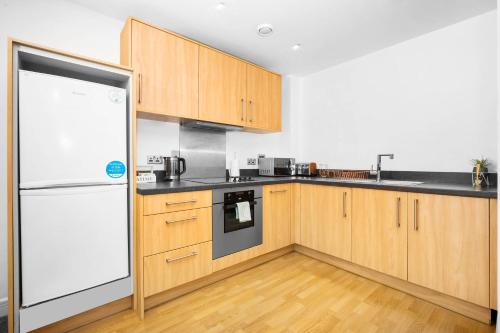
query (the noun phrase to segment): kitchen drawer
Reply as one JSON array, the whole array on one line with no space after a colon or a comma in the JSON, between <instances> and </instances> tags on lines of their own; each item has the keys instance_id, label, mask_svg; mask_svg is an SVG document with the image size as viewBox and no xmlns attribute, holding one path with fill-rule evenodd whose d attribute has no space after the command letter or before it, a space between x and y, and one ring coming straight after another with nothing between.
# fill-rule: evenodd
<instances>
[{"instance_id":1,"label":"kitchen drawer","mask_svg":"<svg viewBox=\"0 0 500 333\"><path fill-rule=\"evenodd\" d=\"M194 192L185 192L144 196L144 215L158 214L177 211L199 208L208 207L212 207L212 191L198 191Z\"/></svg>"},{"instance_id":2,"label":"kitchen drawer","mask_svg":"<svg viewBox=\"0 0 500 333\"><path fill-rule=\"evenodd\" d=\"M144 217L144 255L149 255L172 250L208 241L212 239L212 207L195 209L147 216Z\"/></svg>"},{"instance_id":3,"label":"kitchen drawer","mask_svg":"<svg viewBox=\"0 0 500 333\"><path fill-rule=\"evenodd\" d=\"M203 243L171 251L150 256L144 258L144 293L145 297L161 292L180 285L197 279L212 273L212 241Z\"/></svg>"}]
</instances>

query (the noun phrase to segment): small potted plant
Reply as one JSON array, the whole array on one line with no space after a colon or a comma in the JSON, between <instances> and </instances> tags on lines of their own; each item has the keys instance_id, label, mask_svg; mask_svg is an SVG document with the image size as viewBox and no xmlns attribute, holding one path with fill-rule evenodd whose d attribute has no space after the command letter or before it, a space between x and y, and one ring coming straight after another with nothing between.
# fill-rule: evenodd
<instances>
[{"instance_id":1,"label":"small potted plant","mask_svg":"<svg viewBox=\"0 0 500 333\"><path fill-rule=\"evenodd\" d=\"M481 157L481 159L473 159L472 162L473 163L472 180L473 185L477 187L484 187L489 186L488 169L489 161L485 158Z\"/></svg>"}]
</instances>

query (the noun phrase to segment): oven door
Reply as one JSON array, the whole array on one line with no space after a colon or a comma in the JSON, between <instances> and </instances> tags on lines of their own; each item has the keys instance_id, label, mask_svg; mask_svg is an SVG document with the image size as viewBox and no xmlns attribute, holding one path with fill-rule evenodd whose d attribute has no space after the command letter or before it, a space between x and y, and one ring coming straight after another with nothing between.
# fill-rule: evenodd
<instances>
[{"instance_id":1,"label":"oven door","mask_svg":"<svg viewBox=\"0 0 500 333\"><path fill-rule=\"evenodd\" d=\"M256 200L251 202L249 202L250 206L251 216L251 220L246 222L240 222L237 216L237 208L236 204L224 204L223 209L224 207L224 233L234 232L241 229L250 228L255 225L255 207L257 204Z\"/></svg>"},{"instance_id":2,"label":"oven door","mask_svg":"<svg viewBox=\"0 0 500 333\"><path fill-rule=\"evenodd\" d=\"M213 243L213 259L219 258L257 245L262 244L262 198L256 198L251 204L251 210L252 220L247 222L240 222L236 217L236 205L225 205L221 203L213 205L212 217L213 229L212 239Z\"/></svg>"}]
</instances>

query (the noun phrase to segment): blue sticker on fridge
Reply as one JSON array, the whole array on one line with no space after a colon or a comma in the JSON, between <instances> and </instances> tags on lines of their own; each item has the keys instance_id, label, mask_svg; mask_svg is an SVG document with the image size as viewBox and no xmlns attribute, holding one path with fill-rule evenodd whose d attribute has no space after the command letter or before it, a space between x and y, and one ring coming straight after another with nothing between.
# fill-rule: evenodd
<instances>
[{"instance_id":1,"label":"blue sticker on fridge","mask_svg":"<svg viewBox=\"0 0 500 333\"><path fill-rule=\"evenodd\" d=\"M107 164L106 168L106 172L109 177L114 178L118 178L122 177L125 173L126 169L124 164L120 161L112 161Z\"/></svg>"}]
</instances>

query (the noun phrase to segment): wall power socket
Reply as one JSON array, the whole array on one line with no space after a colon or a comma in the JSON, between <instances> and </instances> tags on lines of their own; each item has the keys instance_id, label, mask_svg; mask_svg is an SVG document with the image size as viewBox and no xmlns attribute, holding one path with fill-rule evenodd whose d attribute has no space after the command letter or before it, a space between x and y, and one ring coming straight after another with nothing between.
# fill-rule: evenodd
<instances>
[{"instance_id":1,"label":"wall power socket","mask_svg":"<svg viewBox=\"0 0 500 333\"><path fill-rule=\"evenodd\" d=\"M158 155L148 155L147 158L147 164L162 164L163 162L162 156Z\"/></svg>"},{"instance_id":2,"label":"wall power socket","mask_svg":"<svg viewBox=\"0 0 500 333\"><path fill-rule=\"evenodd\" d=\"M257 159L255 158L247 158L247 165L256 165L257 163Z\"/></svg>"}]
</instances>

